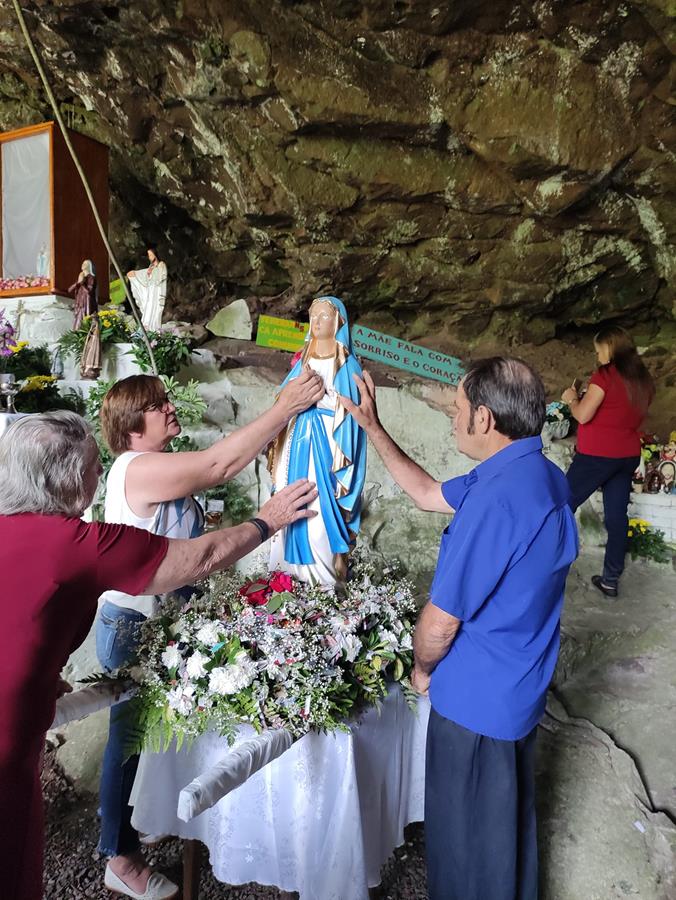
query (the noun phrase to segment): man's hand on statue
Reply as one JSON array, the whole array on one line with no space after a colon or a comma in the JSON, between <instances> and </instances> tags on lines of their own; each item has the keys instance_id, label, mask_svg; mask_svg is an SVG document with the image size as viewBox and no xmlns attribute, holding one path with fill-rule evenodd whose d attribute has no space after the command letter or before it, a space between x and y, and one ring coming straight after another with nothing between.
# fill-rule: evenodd
<instances>
[{"instance_id":1,"label":"man's hand on statue","mask_svg":"<svg viewBox=\"0 0 676 900\"><path fill-rule=\"evenodd\" d=\"M376 392L375 385L369 373L365 370L363 379L353 373L353 378L357 386L360 397L359 405L355 404L349 397L338 395L340 401L345 408L354 418L358 424L368 432L370 428L378 425L379 421L375 396Z\"/></svg>"},{"instance_id":2,"label":"man's hand on statue","mask_svg":"<svg viewBox=\"0 0 676 900\"><path fill-rule=\"evenodd\" d=\"M428 693L431 676L420 671L420 670L415 664L411 674L411 685L415 692L424 696L428 695Z\"/></svg>"},{"instance_id":3,"label":"man's hand on statue","mask_svg":"<svg viewBox=\"0 0 676 900\"><path fill-rule=\"evenodd\" d=\"M305 479L296 481L274 494L261 508L257 516L269 526L271 534L299 519L316 517L317 512L307 509L308 504L316 499L318 492L315 484Z\"/></svg>"},{"instance_id":4,"label":"man's hand on statue","mask_svg":"<svg viewBox=\"0 0 676 900\"><path fill-rule=\"evenodd\" d=\"M561 398L562 402L569 404L579 399L577 391L572 386L563 391Z\"/></svg>"},{"instance_id":5,"label":"man's hand on statue","mask_svg":"<svg viewBox=\"0 0 676 900\"><path fill-rule=\"evenodd\" d=\"M280 392L279 401L285 406L290 417L304 411L321 400L325 393L325 386L322 377L308 367L304 369L299 376L288 383Z\"/></svg>"}]
</instances>

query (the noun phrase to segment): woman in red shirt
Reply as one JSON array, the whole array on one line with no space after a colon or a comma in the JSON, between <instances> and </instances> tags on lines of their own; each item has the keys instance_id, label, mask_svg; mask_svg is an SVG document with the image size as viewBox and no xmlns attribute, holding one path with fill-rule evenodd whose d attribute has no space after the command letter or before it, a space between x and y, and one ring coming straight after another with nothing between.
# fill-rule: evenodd
<instances>
[{"instance_id":1,"label":"woman in red shirt","mask_svg":"<svg viewBox=\"0 0 676 900\"><path fill-rule=\"evenodd\" d=\"M315 515L305 508L317 495L308 481L300 481L279 492L261 508L258 519L192 539L172 540L124 525L83 522L79 517L92 501L101 471L97 446L85 421L74 413L56 412L19 418L0 439L0 566L3 580L0 596L0 896L9 900L42 900L42 803L39 762L46 732L53 720L61 670L71 652L83 642L95 618L98 595L111 588L133 595L165 593L228 566L260 544L262 539L295 520ZM152 873L144 898L171 897L158 873Z\"/></svg>"},{"instance_id":2,"label":"woman in red shirt","mask_svg":"<svg viewBox=\"0 0 676 900\"><path fill-rule=\"evenodd\" d=\"M602 575L593 576L592 583L607 597L617 597L618 581L623 571L627 540L627 509L630 495L632 475L640 461L640 429L655 392L653 380L639 356L631 336L619 326L609 326L598 332L593 341L600 366L591 377L587 392L580 398L575 387L564 390L561 399L569 405L573 416L579 423L576 454L567 476L572 495L571 506L574 512L595 490L601 488L603 492L605 526L608 534Z\"/></svg>"}]
</instances>

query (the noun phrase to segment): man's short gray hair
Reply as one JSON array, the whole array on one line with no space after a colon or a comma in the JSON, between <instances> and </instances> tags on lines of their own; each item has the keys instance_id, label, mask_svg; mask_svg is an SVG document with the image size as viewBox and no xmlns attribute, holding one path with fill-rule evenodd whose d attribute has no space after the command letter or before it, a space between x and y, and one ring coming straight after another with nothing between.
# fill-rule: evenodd
<instances>
[{"instance_id":1,"label":"man's short gray hair","mask_svg":"<svg viewBox=\"0 0 676 900\"><path fill-rule=\"evenodd\" d=\"M513 357L492 357L478 360L470 365L461 383L470 405L470 428L473 424L474 412L482 405L491 410L497 431L513 440L539 435L543 427L546 415L546 398L544 385L538 373L524 361Z\"/></svg>"},{"instance_id":2,"label":"man's short gray hair","mask_svg":"<svg viewBox=\"0 0 676 900\"><path fill-rule=\"evenodd\" d=\"M79 517L91 501L85 482L91 433L88 423L80 416L68 410L26 416L14 422L0 439L0 515L27 513L52 514Z\"/></svg>"}]
</instances>

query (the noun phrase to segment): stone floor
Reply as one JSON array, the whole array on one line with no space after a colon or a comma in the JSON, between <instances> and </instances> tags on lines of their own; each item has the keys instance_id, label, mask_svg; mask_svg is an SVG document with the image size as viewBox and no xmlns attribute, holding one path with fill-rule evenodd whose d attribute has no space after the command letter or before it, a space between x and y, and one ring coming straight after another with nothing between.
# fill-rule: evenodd
<instances>
[{"instance_id":1,"label":"stone floor","mask_svg":"<svg viewBox=\"0 0 676 900\"><path fill-rule=\"evenodd\" d=\"M590 576L600 569L600 551L588 548L570 574L564 618L561 662L539 738L538 777L542 900L618 900L633 896L642 900L676 900L676 769L674 762L676 711L676 574L671 566L630 562L617 601L609 601L588 585ZM102 887L103 864L96 852L96 804L91 796L77 796L54 764L54 754L49 754L46 770L47 815L46 900L110 900L111 895ZM423 826L417 823L406 830L406 841L385 868L378 896L383 900L423 900L426 896L423 849ZM290 897L272 888L253 885L231 887L215 882L205 864L201 900L269 900ZM181 880L180 842L170 840L152 852L152 861L176 880Z\"/></svg>"}]
</instances>

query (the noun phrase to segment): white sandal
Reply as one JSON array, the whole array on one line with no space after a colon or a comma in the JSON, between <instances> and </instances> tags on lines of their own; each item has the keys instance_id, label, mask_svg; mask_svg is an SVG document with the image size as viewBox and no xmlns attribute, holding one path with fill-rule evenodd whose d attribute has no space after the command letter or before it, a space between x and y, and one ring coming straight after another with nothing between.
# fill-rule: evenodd
<instances>
[{"instance_id":1,"label":"white sandal","mask_svg":"<svg viewBox=\"0 0 676 900\"><path fill-rule=\"evenodd\" d=\"M104 883L105 887L119 894L129 897L133 900L169 900L178 896L179 887L161 873L153 871L150 876L144 893L138 893L133 890L113 872L108 863L105 870Z\"/></svg>"}]
</instances>

